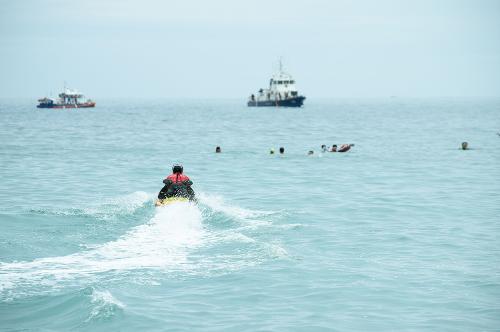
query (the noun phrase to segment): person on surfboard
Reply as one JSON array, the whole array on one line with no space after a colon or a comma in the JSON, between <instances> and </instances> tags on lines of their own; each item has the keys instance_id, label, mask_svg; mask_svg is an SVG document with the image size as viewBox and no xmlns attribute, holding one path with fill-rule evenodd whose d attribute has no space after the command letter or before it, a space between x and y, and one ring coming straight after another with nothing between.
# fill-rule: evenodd
<instances>
[{"instance_id":1,"label":"person on surfboard","mask_svg":"<svg viewBox=\"0 0 500 332\"><path fill-rule=\"evenodd\" d=\"M195 200L195 195L194 191L191 187L193 183L188 176L183 174L183 166L179 164L174 164L172 168L172 174L171 174L163 180L164 186L161 190L158 195L158 199L162 200L173 197L177 197L186 198L191 201Z\"/></svg>"}]
</instances>

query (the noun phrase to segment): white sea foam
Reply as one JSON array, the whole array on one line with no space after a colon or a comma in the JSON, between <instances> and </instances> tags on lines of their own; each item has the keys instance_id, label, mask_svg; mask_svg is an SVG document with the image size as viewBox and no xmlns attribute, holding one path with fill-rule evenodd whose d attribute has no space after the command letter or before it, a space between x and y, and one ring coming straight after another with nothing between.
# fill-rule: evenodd
<instances>
[{"instance_id":1,"label":"white sea foam","mask_svg":"<svg viewBox=\"0 0 500 332\"><path fill-rule=\"evenodd\" d=\"M274 258L278 258L282 259L284 258L288 258L288 253L281 245L274 243L268 245L269 255Z\"/></svg>"},{"instance_id":2,"label":"white sea foam","mask_svg":"<svg viewBox=\"0 0 500 332\"><path fill-rule=\"evenodd\" d=\"M220 212L239 220L244 220L253 219L257 218L271 215L277 213L273 211L266 211L245 209L238 206L233 205L226 203L222 196L212 195L208 195L200 192L197 196L200 202L205 205L209 207L212 211L216 212Z\"/></svg>"},{"instance_id":3,"label":"white sea foam","mask_svg":"<svg viewBox=\"0 0 500 332\"><path fill-rule=\"evenodd\" d=\"M96 205L88 207L83 208L82 211L84 214L98 217L102 217L107 218L122 214L127 214L132 213L139 208L141 208L146 203L153 199L153 195L142 191L137 191L130 194L109 199L102 202Z\"/></svg>"},{"instance_id":4,"label":"white sea foam","mask_svg":"<svg viewBox=\"0 0 500 332\"><path fill-rule=\"evenodd\" d=\"M186 263L190 250L202 242L204 234L201 213L196 205L189 203L177 203L165 207L157 208L154 216L148 223L135 227L118 239L98 246L94 249L64 256L43 258L28 262L0 263L0 292L13 288L20 284L43 284L49 286L55 286L64 281L84 277L91 278L102 272L131 270L143 268L154 268L165 269Z\"/></svg>"},{"instance_id":5,"label":"white sea foam","mask_svg":"<svg viewBox=\"0 0 500 332\"><path fill-rule=\"evenodd\" d=\"M116 211L125 211L129 212L134 210L141 206L152 198L152 194L149 194L143 191L137 191L130 194L120 196L106 200L101 204L103 205L110 206L114 207Z\"/></svg>"},{"instance_id":6,"label":"white sea foam","mask_svg":"<svg viewBox=\"0 0 500 332\"><path fill-rule=\"evenodd\" d=\"M31 210L31 211L43 214L60 215L65 216L84 215L104 219L112 218L120 215L133 213L138 209L144 206L148 202L152 201L155 195L141 191L137 191L129 194L108 199L98 203L89 206L66 209L47 209Z\"/></svg>"},{"instance_id":7,"label":"white sea foam","mask_svg":"<svg viewBox=\"0 0 500 332\"><path fill-rule=\"evenodd\" d=\"M132 279L139 278L141 283L155 283L155 271L191 273L198 274L226 272L258 264L268 258L284 258L289 255L281 246L260 241L256 236L260 227L272 227L274 223L266 219L275 212L249 210L225 202L222 197L199 194L200 206L189 203L178 203L155 209L155 214L147 223L135 227L114 241L87 247L82 251L70 255L42 258L29 262L0 263L0 295L3 301L13 297L22 296L21 291L26 295L43 292L72 285L87 284L98 281L105 277L109 278L139 269L139 274L130 275ZM121 214L127 211L133 211L152 199L148 193L137 192L132 194L108 201L86 212L90 214L116 213ZM244 223L234 227L212 231L202 225L202 215L203 205L209 213L206 217L209 222L211 213L221 213L237 221ZM216 253L218 246L231 245L238 249L225 254ZM208 250L216 250L207 255L192 252L202 246ZM105 299L107 295L98 293L94 295ZM97 312L90 317L98 317Z\"/></svg>"}]
</instances>

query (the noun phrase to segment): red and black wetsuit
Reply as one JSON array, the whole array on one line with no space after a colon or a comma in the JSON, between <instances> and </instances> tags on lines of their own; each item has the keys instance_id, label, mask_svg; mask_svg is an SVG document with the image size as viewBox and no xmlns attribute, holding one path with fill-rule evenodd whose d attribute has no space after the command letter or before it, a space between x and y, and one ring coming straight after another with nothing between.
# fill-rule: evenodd
<instances>
[{"instance_id":1,"label":"red and black wetsuit","mask_svg":"<svg viewBox=\"0 0 500 332\"><path fill-rule=\"evenodd\" d=\"M194 191L191 187L193 183L189 178L189 177L181 173L173 173L163 180L164 186L158 195L158 199L163 199L171 197L184 197L193 200L195 195Z\"/></svg>"}]
</instances>

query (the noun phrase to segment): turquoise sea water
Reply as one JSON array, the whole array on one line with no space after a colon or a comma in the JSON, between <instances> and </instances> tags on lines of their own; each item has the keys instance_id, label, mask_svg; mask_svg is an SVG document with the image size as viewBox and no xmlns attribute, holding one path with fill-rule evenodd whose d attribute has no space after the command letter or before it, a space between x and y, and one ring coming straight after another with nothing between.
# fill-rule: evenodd
<instances>
[{"instance_id":1,"label":"turquoise sea water","mask_svg":"<svg viewBox=\"0 0 500 332\"><path fill-rule=\"evenodd\" d=\"M140 101L98 100L97 108L74 110L36 110L31 100L2 100L0 108L0 330L167 331L500 331L500 154L500 99L395 99L308 101L303 109L248 108L236 100L146 100ZM155 210L152 202L173 162L182 162L200 200L199 205L181 204ZM356 143L349 153L319 153L321 144ZM285 146L285 156L269 155L268 150ZM459 151L460 142L468 140L471 151ZM307 150L315 150L315 156L306 156ZM212 153L219 144L223 153Z\"/></svg>"}]
</instances>

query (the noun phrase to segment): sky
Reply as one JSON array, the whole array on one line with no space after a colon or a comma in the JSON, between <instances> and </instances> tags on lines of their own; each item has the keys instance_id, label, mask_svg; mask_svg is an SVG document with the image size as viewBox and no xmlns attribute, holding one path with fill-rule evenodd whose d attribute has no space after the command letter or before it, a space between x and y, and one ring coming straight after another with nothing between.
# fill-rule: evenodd
<instances>
[{"instance_id":1,"label":"sky","mask_svg":"<svg viewBox=\"0 0 500 332\"><path fill-rule=\"evenodd\" d=\"M251 93L267 86L271 75L278 69L278 60L282 56L284 68L296 79L299 92L309 98L364 98L396 96L407 97L500 97L500 0L333 0L286 1L262 0L243 1L229 0L164 0L0 0L0 98L37 98L61 91L64 83L83 92L91 98L247 98Z\"/></svg>"}]
</instances>

